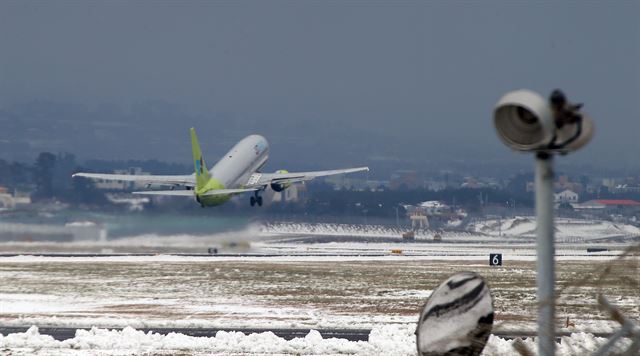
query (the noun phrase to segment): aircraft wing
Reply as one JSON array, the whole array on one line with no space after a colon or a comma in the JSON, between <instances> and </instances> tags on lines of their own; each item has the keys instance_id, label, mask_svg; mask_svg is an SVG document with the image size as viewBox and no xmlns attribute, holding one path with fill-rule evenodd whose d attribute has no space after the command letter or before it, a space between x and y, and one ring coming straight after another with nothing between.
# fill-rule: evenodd
<instances>
[{"instance_id":1,"label":"aircraft wing","mask_svg":"<svg viewBox=\"0 0 640 356\"><path fill-rule=\"evenodd\" d=\"M149 191L140 191L134 192L131 194L148 195L155 195L178 196L187 196L191 197L195 196L194 190L178 190L156 191L151 190ZM209 196L224 195L237 194L241 193L254 191L259 190L256 188L251 188L247 189L218 189L209 191L199 195L200 196Z\"/></svg>"},{"instance_id":2,"label":"aircraft wing","mask_svg":"<svg viewBox=\"0 0 640 356\"><path fill-rule=\"evenodd\" d=\"M191 187L196 186L195 175L139 175L111 174L89 173L76 173L71 176L74 177L84 177L92 179L110 180L139 182L148 184L167 185L177 185Z\"/></svg>"},{"instance_id":3,"label":"aircraft wing","mask_svg":"<svg viewBox=\"0 0 640 356\"><path fill-rule=\"evenodd\" d=\"M312 179L320 177L351 173L363 171L369 171L369 167L360 167L354 168L332 170L291 173L290 172L284 173L255 173L250 177L249 182L245 185L248 187L263 187L272 183L281 184L287 184L312 180Z\"/></svg>"}]
</instances>

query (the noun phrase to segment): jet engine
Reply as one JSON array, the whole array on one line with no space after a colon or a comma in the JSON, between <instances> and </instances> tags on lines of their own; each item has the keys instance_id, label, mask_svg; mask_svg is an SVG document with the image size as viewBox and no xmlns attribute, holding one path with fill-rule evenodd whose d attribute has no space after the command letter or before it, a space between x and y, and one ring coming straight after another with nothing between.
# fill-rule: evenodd
<instances>
[{"instance_id":1,"label":"jet engine","mask_svg":"<svg viewBox=\"0 0 640 356\"><path fill-rule=\"evenodd\" d=\"M281 192L291 186L291 183L271 183L270 185L271 189L275 191L276 192ZM283 174L290 173L286 170L278 170L274 173L281 174Z\"/></svg>"}]
</instances>

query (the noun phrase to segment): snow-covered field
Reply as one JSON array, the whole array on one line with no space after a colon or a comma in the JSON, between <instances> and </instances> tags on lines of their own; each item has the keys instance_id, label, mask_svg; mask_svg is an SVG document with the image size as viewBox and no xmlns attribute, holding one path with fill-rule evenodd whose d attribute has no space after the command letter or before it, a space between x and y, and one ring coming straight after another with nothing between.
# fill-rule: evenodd
<instances>
[{"instance_id":1,"label":"snow-covered field","mask_svg":"<svg viewBox=\"0 0 640 356\"><path fill-rule=\"evenodd\" d=\"M400 228L386 226L376 225L338 224L320 223L316 224L300 223L270 223L260 226L260 231L263 236L305 236L344 237L370 239L394 239L402 242L402 235L408 230ZM433 240L434 235L439 235L443 240L450 241L464 241L468 242L477 241L495 240L492 236L485 234L472 231L447 231L421 230L415 232L415 240Z\"/></svg>"},{"instance_id":2,"label":"snow-covered field","mask_svg":"<svg viewBox=\"0 0 640 356\"><path fill-rule=\"evenodd\" d=\"M556 229L555 234L557 242L583 242L597 240L601 240L618 237L625 238L631 238L640 236L640 228L631 225L614 223L610 221L558 218L554 221ZM535 217L512 217L514 218L502 219L484 220L473 223L467 228L471 231L484 234L491 236L500 236L535 237L536 229L536 224Z\"/></svg>"},{"instance_id":3,"label":"snow-covered field","mask_svg":"<svg viewBox=\"0 0 640 356\"><path fill-rule=\"evenodd\" d=\"M536 317L535 244L528 226L531 222L514 219L497 226L490 221L475 225L478 231L443 233L443 242L433 242L427 233L415 242L403 243L397 230L376 227L281 224L210 236L141 236L90 244L68 244L63 247L72 252L100 249L118 249L138 252L161 245L181 251L199 251L228 239L249 241L251 253L275 255L270 257L224 256L176 256L50 257L28 256L0 257L0 324L6 326L39 326L96 327L89 331L78 330L75 338L60 342L39 334L36 327L25 333L0 336L0 350L10 350L13 355L38 353L43 355L92 354L360 354L415 355L415 326L420 308L435 286L455 272L470 270L482 275L492 290L496 315L494 330L534 331ZM560 354L580 355L604 342L588 332L612 332L619 327L597 308L596 295L602 292L630 318L640 319L640 261L637 250L630 255L622 256L637 238L636 228L600 222L593 223L569 221L558 225L561 242L557 247L558 329L576 333L559 344ZM134 329L145 327L276 328L369 328L373 330L368 343L324 338L312 331L307 337L288 341L269 333L249 335L221 332L213 338L197 338L176 334L146 334ZM491 336L485 355L510 355L512 342ZM48 245L0 244L3 252L46 249ZM488 255L495 252L503 253L504 267L488 267ZM606 250L595 253L587 252L586 247L598 247ZM569 237L583 233L586 238L578 241ZM499 236L509 230L510 237ZM375 240L380 237L398 240ZM330 240L314 239L328 236Z\"/></svg>"},{"instance_id":4,"label":"snow-covered field","mask_svg":"<svg viewBox=\"0 0 640 356\"><path fill-rule=\"evenodd\" d=\"M416 240L432 240L436 234L444 241L453 242L533 242L535 238L536 217L511 217L513 218L480 220L470 223L465 230L422 230L415 233ZM350 237L396 239L401 240L406 229L375 225L333 224L323 223L318 224L298 223L268 223L259 227L261 233L265 236L327 236ZM592 241L612 239L625 240L640 238L640 227L601 220L567 219L556 219L556 242L580 243Z\"/></svg>"},{"instance_id":5,"label":"snow-covered field","mask_svg":"<svg viewBox=\"0 0 640 356\"><path fill-rule=\"evenodd\" d=\"M68 258L21 256L0 259L0 277L3 282L0 297L0 324L7 326L51 326L119 328L166 327L209 327L222 328L245 327L276 328L372 328L374 332L369 342L352 342L322 339L315 333L304 339L287 341L268 334L250 336L222 333L215 338L194 340L184 335L142 335L131 329L117 332L104 330L82 331L72 341L56 342L31 330L28 334L8 336L0 339L0 346L16 351L25 348L24 354L44 342L42 350L82 350L90 349L105 354L176 352L195 354L211 352L245 354L265 353L338 354L411 354L415 346L413 332L420 308L435 286L453 272L472 269L484 276L493 291L496 314L495 330L535 330L535 262L506 259L502 268L488 267L485 258L434 258L426 256L333 257L323 256L267 257L192 257L160 255L145 257ZM595 295L601 289L630 316L640 316L640 296L628 280L637 277L639 261L624 258L612 265L611 274L599 282L597 265L611 262L611 257L601 260L581 257L558 262L558 284L561 289L558 305L558 327L565 331L611 332L618 326L597 310ZM493 338L487 354L511 354L504 351L511 342ZM579 347L585 340L566 340L568 347ZM590 336L584 336L592 344L598 341ZM567 317L572 326L563 328Z\"/></svg>"}]
</instances>

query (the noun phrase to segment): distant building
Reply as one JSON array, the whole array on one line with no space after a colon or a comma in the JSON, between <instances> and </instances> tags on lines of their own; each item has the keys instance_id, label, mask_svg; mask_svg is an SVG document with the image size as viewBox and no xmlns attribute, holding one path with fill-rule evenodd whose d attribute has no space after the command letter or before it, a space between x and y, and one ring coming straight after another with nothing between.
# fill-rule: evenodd
<instances>
[{"instance_id":1,"label":"distant building","mask_svg":"<svg viewBox=\"0 0 640 356\"><path fill-rule=\"evenodd\" d=\"M389 185L389 181L370 180L355 178L348 177L344 175L336 175L325 178L324 181L332 185L335 190L340 190L344 189L348 190L367 191L365 190L372 191L382 190Z\"/></svg>"},{"instance_id":2,"label":"distant building","mask_svg":"<svg viewBox=\"0 0 640 356\"><path fill-rule=\"evenodd\" d=\"M13 201L13 197L8 193L6 188L2 187L0 187L0 207L5 208L13 208L14 206Z\"/></svg>"},{"instance_id":3,"label":"distant building","mask_svg":"<svg viewBox=\"0 0 640 356\"><path fill-rule=\"evenodd\" d=\"M554 188L559 191L568 190L569 190L575 193L580 194L584 191L584 187L582 183L578 182L570 181L568 177L565 175L561 175L558 179L554 184Z\"/></svg>"},{"instance_id":4,"label":"distant building","mask_svg":"<svg viewBox=\"0 0 640 356\"><path fill-rule=\"evenodd\" d=\"M485 187L485 185L476 179L472 177L465 177L463 182L460 187L463 188L467 188L476 189Z\"/></svg>"},{"instance_id":5,"label":"distant building","mask_svg":"<svg viewBox=\"0 0 640 356\"><path fill-rule=\"evenodd\" d=\"M584 192L585 188L583 184L579 182L574 182L569 180L568 176L562 174L553 184L555 191L561 192L565 190L569 190L575 193L580 194ZM529 181L526 185L526 192L533 192L535 189L535 182Z\"/></svg>"},{"instance_id":6,"label":"distant building","mask_svg":"<svg viewBox=\"0 0 640 356\"><path fill-rule=\"evenodd\" d=\"M447 184L443 181L433 180L429 180L425 182L425 188L428 190L434 191L438 191L443 190L447 188Z\"/></svg>"},{"instance_id":7,"label":"distant building","mask_svg":"<svg viewBox=\"0 0 640 356\"><path fill-rule=\"evenodd\" d=\"M418 211L426 215L440 215L447 214L451 212L451 207L446 204L439 201L426 201L417 205L411 206L405 206L410 208L406 210Z\"/></svg>"},{"instance_id":8,"label":"distant building","mask_svg":"<svg viewBox=\"0 0 640 356\"><path fill-rule=\"evenodd\" d=\"M610 190L616 186L616 184L615 179L611 178L606 178L602 179L602 185Z\"/></svg>"},{"instance_id":9,"label":"distant building","mask_svg":"<svg viewBox=\"0 0 640 356\"><path fill-rule=\"evenodd\" d=\"M412 223L424 216L428 218L426 226L429 227L432 222L437 222L447 224L452 221L460 221L468 215L464 210L455 208L439 201L426 201L416 205L404 205L405 210L407 211L407 215L412 221Z\"/></svg>"},{"instance_id":10,"label":"distant building","mask_svg":"<svg viewBox=\"0 0 640 356\"><path fill-rule=\"evenodd\" d=\"M396 171L392 176L389 183L390 190L409 189L416 189L424 187L424 180L420 178L417 172L412 170L404 170L400 171Z\"/></svg>"},{"instance_id":11,"label":"distant building","mask_svg":"<svg viewBox=\"0 0 640 356\"><path fill-rule=\"evenodd\" d=\"M146 184L139 182L122 181L114 180L101 180L99 179L95 181L95 186L97 189L108 190L128 190L144 188ZM139 167L132 167L122 170L114 170L112 174L131 175L149 175L149 172L145 172Z\"/></svg>"},{"instance_id":12,"label":"distant building","mask_svg":"<svg viewBox=\"0 0 640 356\"><path fill-rule=\"evenodd\" d=\"M601 199L597 200L593 200L585 202L581 204L571 204L576 211L589 212L600 212L608 214L613 213L627 215L634 214L640 212L640 202L634 200L622 199Z\"/></svg>"},{"instance_id":13,"label":"distant building","mask_svg":"<svg viewBox=\"0 0 640 356\"><path fill-rule=\"evenodd\" d=\"M446 220L452 218L458 218L467 216L467 213L461 209L457 209L440 201L436 200L429 200L416 205L404 205L405 210L407 211L407 215L411 216L413 214L425 215L431 217L438 217L442 218Z\"/></svg>"},{"instance_id":14,"label":"distant building","mask_svg":"<svg viewBox=\"0 0 640 356\"><path fill-rule=\"evenodd\" d=\"M609 192L616 194L635 193L640 193L640 177L627 177L623 179L606 178L602 180L601 185L607 188Z\"/></svg>"},{"instance_id":15,"label":"distant building","mask_svg":"<svg viewBox=\"0 0 640 356\"><path fill-rule=\"evenodd\" d=\"M581 212L586 212L593 213L604 212L606 206L602 204L598 203L594 200L593 200L581 203L577 203L571 204L574 209L575 210Z\"/></svg>"},{"instance_id":16,"label":"distant building","mask_svg":"<svg viewBox=\"0 0 640 356\"><path fill-rule=\"evenodd\" d=\"M579 200L579 195L576 193L570 190L567 189L555 194L554 195L554 199L555 203L577 203Z\"/></svg>"},{"instance_id":17,"label":"distant building","mask_svg":"<svg viewBox=\"0 0 640 356\"><path fill-rule=\"evenodd\" d=\"M15 190L13 197L14 203L16 206L23 205L27 205L32 203L30 195L27 193L20 193L16 191Z\"/></svg>"},{"instance_id":18,"label":"distant building","mask_svg":"<svg viewBox=\"0 0 640 356\"><path fill-rule=\"evenodd\" d=\"M609 189L611 192L616 194L633 193L640 193L640 185L621 184Z\"/></svg>"},{"instance_id":19,"label":"distant building","mask_svg":"<svg viewBox=\"0 0 640 356\"><path fill-rule=\"evenodd\" d=\"M463 181L460 186L462 188L478 189L483 188L500 188L500 184L494 179L488 178L478 178L472 177L466 176L468 177L464 177Z\"/></svg>"},{"instance_id":20,"label":"distant building","mask_svg":"<svg viewBox=\"0 0 640 356\"><path fill-rule=\"evenodd\" d=\"M614 208L636 207L640 207L640 202L634 200L626 199L600 199L598 200L593 200L592 202L603 205L607 207Z\"/></svg>"},{"instance_id":21,"label":"distant building","mask_svg":"<svg viewBox=\"0 0 640 356\"><path fill-rule=\"evenodd\" d=\"M21 194L16 191L13 195L9 193L7 188L4 187L0 187L0 208L11 209L15 208L16 206L25 205L31 204L31 199L29 195Z\"/></svg>"}]
</instances>

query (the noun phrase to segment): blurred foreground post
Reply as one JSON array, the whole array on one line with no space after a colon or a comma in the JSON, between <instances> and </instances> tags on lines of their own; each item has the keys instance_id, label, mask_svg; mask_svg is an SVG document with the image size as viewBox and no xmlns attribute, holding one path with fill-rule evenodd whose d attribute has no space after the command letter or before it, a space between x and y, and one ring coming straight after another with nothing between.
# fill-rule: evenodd
<instances>
[{"instance_id":1,"label":"blurred foreground post","mask_svg":"<svg viewBox=\"0 0 640 356\"><path fill-rule=\"evenodd\" d=\"M536 154L535 189L536 199L535 204L537 226L536 230L537 238L537 287L538 309L538 346L540 355L554 355L555 351L555 259L554 230L553 211L554 207L553 196L553 186L554 174L552 166L554 156L545 152L540 152Z\"/></svg>"},{"instance_id":2,"label":"blurred foreground post","mask_svg":"<svg viewBox=\"0 0 640 356\"><path fill-rule=\"evenodd\" d=\"M564 155L579 149L589 142L594 132L593 121L581 111L582 105L569 102L562 90L554 90L546 101L540 94L527 90L516 90L505 94L494 107L494 123L498 136L512 150L535 153L535 184L537 235L537 287L538 309L538 354L551 356L555 354L555 270L553 179L553 155L557 153Z\"/></svg>"}]
</instances>

